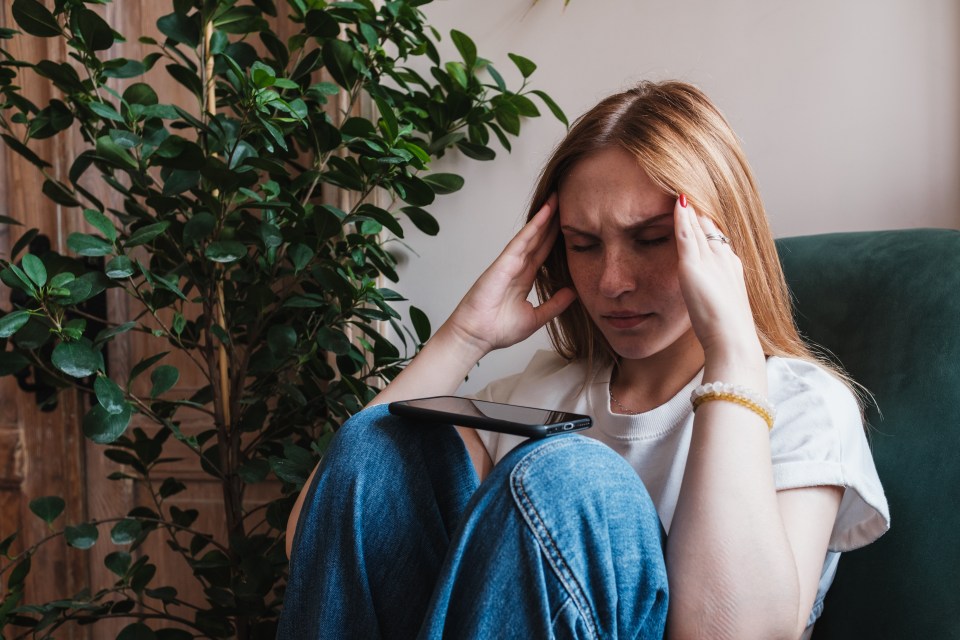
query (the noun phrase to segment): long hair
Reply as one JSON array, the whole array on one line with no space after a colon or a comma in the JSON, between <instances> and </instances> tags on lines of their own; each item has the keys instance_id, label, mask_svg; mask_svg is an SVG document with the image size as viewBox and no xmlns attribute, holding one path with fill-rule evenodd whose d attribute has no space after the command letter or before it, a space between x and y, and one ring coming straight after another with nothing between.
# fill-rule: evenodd
<instances>
[{"instance_id":1,"label":"long hair","mask_svg":"<svg viewBox=\"0 0 960 640\"><path fill-rule=\"evenodd\" d=\"M695 86L671 80L663 83L646 82L607 98L579 118L555 150L541 173L531 204L528 219L541 207L551 193L556 192L575 164L598 150L620 147L631 154L655 184L671 195L685 194L698 213L709 217L727 237L742 263L746 287L760 343L766 355L794 357L819 363L849 383L849 379L826 359L816 356L801 338L793 320L789 294L754 176L733 130L712 102ZM578 299L547 327L552 343L559 354L568 359L584 358L597 365L614 361L617 357ZM572 286L561 235L536 278L536 289L541 302L563 287Z\"/></svg>"}]
</instances>

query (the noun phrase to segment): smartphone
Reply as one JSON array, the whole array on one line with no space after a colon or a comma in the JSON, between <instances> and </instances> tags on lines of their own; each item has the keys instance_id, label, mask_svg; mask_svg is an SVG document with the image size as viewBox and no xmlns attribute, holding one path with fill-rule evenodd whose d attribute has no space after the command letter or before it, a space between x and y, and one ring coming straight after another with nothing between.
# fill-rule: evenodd
<instances>
[{"instance_id":1,"label":"smartphone","mask_svg":"<svg viewBox=\"0 0 960 640\"><path fill-rule=\"evenodd\" d=\"M583 430L592 426L592 419L587 415L479 400L455 396L437 396L389 403L388 409L392 414L426 421L457 425L533 438L537 438Z\"/></svg>"}]
</instances>

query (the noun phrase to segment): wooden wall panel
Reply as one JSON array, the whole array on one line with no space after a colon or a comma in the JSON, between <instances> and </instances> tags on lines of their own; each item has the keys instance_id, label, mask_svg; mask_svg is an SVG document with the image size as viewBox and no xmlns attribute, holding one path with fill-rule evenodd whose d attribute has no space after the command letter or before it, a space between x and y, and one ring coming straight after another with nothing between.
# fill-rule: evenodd
<instances>
[{"instance_id":1,"label":"wooden wall panel","mask_svg":"<svg viewBox=\"0 0 960 640\"><path fill-rule=\"evenodd\" d=\"M0 379L0 539L16 528L24 527L24 542L30 544L48 533L42 523L27 510L29 500L42 495L62 495L70 504L62 524L121 516L136 504L150 504L146 489L129 481L108 481L107 475L122 468L103 456L104 447L89 442L81 436L80 420L88 408L87 401L72 393L65 394L55 412L42 413L33 405L31 397L20 392L11 378ZM23 220L25 229L36 226L49 236L56 251L67 253L65 238L73 231L91 232L78 209L62 209L41 195L43 176L34 166L0 146L0 214ZM89 553L51 547L34 561L35 580L27 594L29 601L47 601L89 585L94 589L112 584L116 577L103 566L104 556L117 549L109 542L109 527L102 527L100 541ZM184 458L156 472L158 483L169 473L186 482L187 490L169 501L182 509L197 508L202 515L193 528L227 539L221 485L200 470L196 456L171 439L167 442L168 454ZM141 58L146 52L136 39L143 34L159 38L155 20L171 11L171 2L133 2L121 0L105 6L94 6L116 30L128 36L128 42L115 45L107 57ZM188 567L168 549L165 536L156 534L136 555L146 554L159 566L153 585L168 584L176 587L184 600L201 603L204 595ZM169 348L164 341L142 333L129 333L110 345L108 364L113 379L123 379L140 359ZM30 145L42 156L52 162L51 175L65 177L83 142L75 132ZM132 82L147 81L164 100L193 105L192 95L165 72L162 61L145 77L113 82L112 88L121 91ZM11 50L20 58L69 60L57 40L27 37ZM171 354L165 362L178 366L182 376L173 393L185 398L206 384L201 372L182 354ZM122 291L107 292L108 319L119 324L139 312ZM57 634L60 638L112 637L130 621L118 620L98 624L95 629L75 629ZM266 483L250 488L244 508L253 509L279 494L279 482ZM119 207L121 202L91 170L83 185L110 207ZM44 81L27 74L23 83L32 99L42 106L52 97ZM192 434L211 427L210 416L196 411L192 416L183 415L184 430ZM6 256L19 234L0 226L0 255ZM12 26L9 1L0 0L0 25ZM135 392L147 395L150 378L145 375L134 385ZM9 309L9 291L0 284L0 308ZM138 416L132 424L151 431L156 428ZM281 14L279 35L285 39L287 27ZM192 617L189 613L173 608L171 614ZM325 194L329 201L337 195Z\"/></svg>"}]
</instances>

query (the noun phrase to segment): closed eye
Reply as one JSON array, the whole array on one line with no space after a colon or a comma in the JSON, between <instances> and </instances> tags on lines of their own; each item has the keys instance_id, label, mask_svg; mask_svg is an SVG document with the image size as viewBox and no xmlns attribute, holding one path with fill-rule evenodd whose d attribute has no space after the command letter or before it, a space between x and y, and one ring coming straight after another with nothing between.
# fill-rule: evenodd
<instances>
[{"instance_id":1,"label":"closed eye","mask_svg":"<svg viewBox=\"0 0 960 640\"><path fill-rule=\"evenodd\" d=\"M671 236L661 236L663 237L649 238L637 238L637 243L643 246L656 246L664 244L668 242Z\"/></svg>"}]
</instances>

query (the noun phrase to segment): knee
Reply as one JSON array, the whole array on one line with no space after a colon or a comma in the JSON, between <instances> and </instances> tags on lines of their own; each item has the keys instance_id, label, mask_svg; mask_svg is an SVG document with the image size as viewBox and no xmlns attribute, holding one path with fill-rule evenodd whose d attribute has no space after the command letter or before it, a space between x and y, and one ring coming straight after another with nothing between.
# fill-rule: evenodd
<instances>
[{"instance_id":1,"label":"knee","mask_svg":"<svg viewBox=\"0 0 960 640\"><path fill-rule=\"evenodd\" d=\"M611 533L624 527L633 535L639 527L648 539L661 540L662 528L654 505L640 477L624 458L605 445L585 436L571 435L548 439L518 454L509 472L509 485L515 501L529 520L564 518L573 526L593 526L604 524Z\"/></svg>"},{"instance_id":2,"label":"knee","mask_svg":"<svg viewBox=\"0 0 960 640\"><path fill-rule=\"evenodd\" d=\"M408 419L390 414L387 405L377 405L363 410L349 418L336 433L324 458L323 464L352 476L368 471L371 481L376 477L400 473L406 468L418 468L438 457L444 457L449 450L464 447L454 428L446 425L422 425Z\"/></svg>"}]
</instances>

